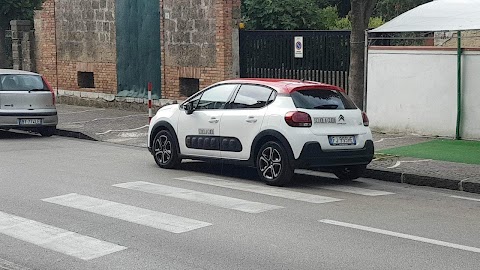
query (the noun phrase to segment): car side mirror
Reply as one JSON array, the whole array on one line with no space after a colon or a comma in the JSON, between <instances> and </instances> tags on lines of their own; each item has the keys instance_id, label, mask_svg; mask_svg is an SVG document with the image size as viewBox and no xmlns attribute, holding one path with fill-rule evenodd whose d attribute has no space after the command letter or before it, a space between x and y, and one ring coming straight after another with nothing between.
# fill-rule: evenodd
<instances>
[{"instance_id":1,"label":"car side mirror","mask_svg":"<svg viewBox=\"0 0 480 270\"><path fill-rule=\"evenodd\" d=\"M194 112L194 108L192 103L191 102L187 102L187 103L183 105L183 109L185 110L187 115L189 115L193 113Z\"/></svg>"}]
</instances>

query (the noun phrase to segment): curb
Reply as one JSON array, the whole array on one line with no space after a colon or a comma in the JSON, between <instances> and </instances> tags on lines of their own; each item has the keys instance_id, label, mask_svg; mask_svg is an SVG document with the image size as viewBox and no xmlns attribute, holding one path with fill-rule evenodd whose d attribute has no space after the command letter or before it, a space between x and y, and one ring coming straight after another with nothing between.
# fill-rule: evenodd
<instances>
[{"instance_id":1,"label":"curb","mask_svg":"<svg viewBox=\"0 0 480 270\"><path fill-rule=\"evenodd\" d=\"M81 139L93 141L99 141L81 132L65 130L57 128L55 135L57 135L63 137L67 137Z\"/></svg>"},{"instance_id":2,"label":"curb","mask_svg":"<svg viewBox=\"0 0 480 270\"><path fill-rule=\"evenodd\" d=\"M426 186L467 192L480 194L480 179L467 179L462 181L458 180L426 176L407 173L396 172L367 168L364 174L365 177L383 181L408 184L419 186ZM99 141L81 132L58 129L55 134L59 136L81 139L93 141Z\"/></svg>"},{"instance_id":3,"label":"curb","mask_svg":"<svg viewBox=\"0 0 480 270\"><path fill-rule=\"evenodd\" d=\"M377 169L367 169L363 177L368 177L373 179L391 182L402 183L419 186L426 186L454 190L463 191L467 192L480 194L480 179L467 179L462 181L458 180L426 176L419 175L407 173L394 172Z\"/></svg>"}]
</instances>

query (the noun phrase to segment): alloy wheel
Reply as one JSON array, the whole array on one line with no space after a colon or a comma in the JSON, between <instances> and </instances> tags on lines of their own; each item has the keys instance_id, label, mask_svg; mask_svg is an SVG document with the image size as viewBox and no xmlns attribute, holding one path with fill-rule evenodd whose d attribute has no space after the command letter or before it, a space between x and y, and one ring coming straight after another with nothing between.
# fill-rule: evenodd
<instances>
[{"instance_id":1,"label":"alloy wheel","mask_svg":"<svg viewBox=\"0 0 480 270\"><path fill-rule=\"evenodd\" d=\"M170 160L172 156L172 144L168 137L165 135L160 135L156 140L154 146L154 151L156 159L162 164L167 164Z\"/></svg>"},{"instance_id":2,"label":"alloy wheel","mask_svg":"<svg viewBox=\"0 0 480 270\"><path fill-rule=\"evenodd\" d=\"M261 156L259 160L259 167L261 172L265 178L271 180L276 178L280 175L282 168L282 160L281 155L278 150L272 147L267 147L262 151Z\"/></svg>"}]
</instances>

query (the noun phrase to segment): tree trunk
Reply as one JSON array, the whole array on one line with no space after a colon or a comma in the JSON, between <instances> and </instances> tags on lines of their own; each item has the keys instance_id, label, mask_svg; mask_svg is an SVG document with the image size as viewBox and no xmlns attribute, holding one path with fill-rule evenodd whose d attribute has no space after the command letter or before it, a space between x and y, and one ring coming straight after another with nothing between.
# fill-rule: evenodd
<instances>
[{"instance_id":1,"label":"tree trunk","mask_svg":"<svg viewBox=\"0 0 480 270\"><path fill-rule=\"evenodd\" d=\"M7 62L8 59L7 58L5 48L6 44L5 31L4 27L0 24L0 68L5 68L9 66Z\"/></svg>"},{"instance_id":2,"label":"tree trunk","mask_svg":"<svg viewBox=\"0 0 480 270\"><path fill-rule=\"evenodd\" d=\"M367 30L370 17L376 4L376 0L351 0L351 12L352 28L350 42L351 47L350 60L349 83L349 95L360 109L365 110L363 107L364 101L364 82L365 46L365 30Z\"/></svg>"}]
</instances>

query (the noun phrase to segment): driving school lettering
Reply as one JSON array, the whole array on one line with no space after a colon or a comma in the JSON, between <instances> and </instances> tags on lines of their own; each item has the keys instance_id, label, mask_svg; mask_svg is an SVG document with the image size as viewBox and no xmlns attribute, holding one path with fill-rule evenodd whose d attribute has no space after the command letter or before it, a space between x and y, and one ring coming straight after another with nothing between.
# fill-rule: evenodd
<instances>
[{"instance_id":1,"label":"driving school lettering","mask_svg":"<svg viewBox=\"0 0 480 270\"><path fill-rule=\"evenodd\" d=\"M198 129L198 134L201 135L214 135L214 129Z\"/></svg>"},{"instance_id":2,"label":"driving school lettering","mask_svg":"<svg viewBox=\"0 0 480 270\"><path fill-rule=\"evenodd\" d=\"M336 123L336 118L334 117L315 117L314 119L314 123Z\"/></svg>"}]
</instances>

